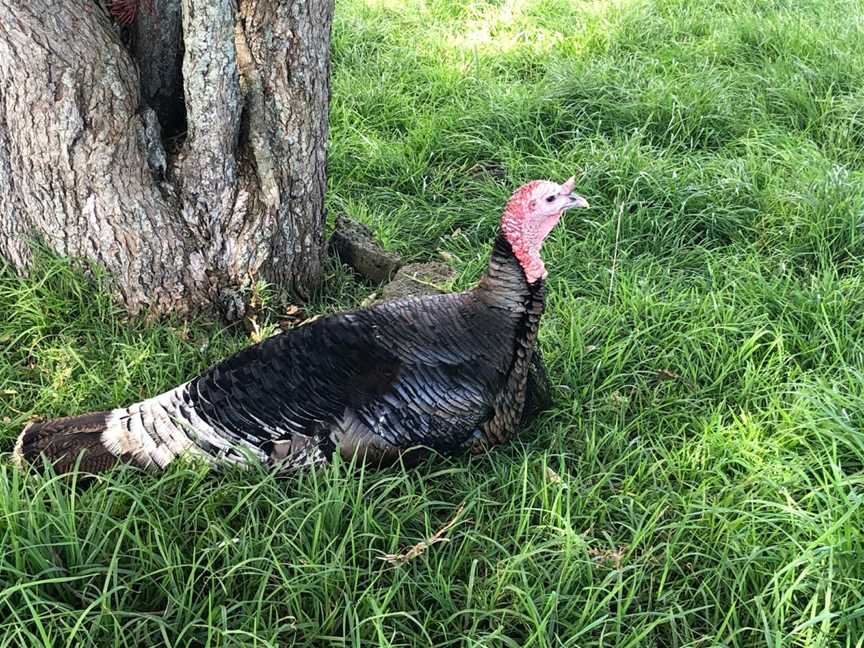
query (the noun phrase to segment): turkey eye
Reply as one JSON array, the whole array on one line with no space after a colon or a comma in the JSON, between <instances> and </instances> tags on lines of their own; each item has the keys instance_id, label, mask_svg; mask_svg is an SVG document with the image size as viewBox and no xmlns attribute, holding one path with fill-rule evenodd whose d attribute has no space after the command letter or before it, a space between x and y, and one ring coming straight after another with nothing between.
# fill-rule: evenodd
<instances>
[{"instance_id":1,"label":"turkey eye","mask_svg":"<svg viewBox=\"0 0 864 648\"><path fill-rule=\"evenodd\" d=\"M546 202L549 203L553 202L554 201L556 197L554 196L550 196L546 198Z\"/></svg>"}]
</instances>

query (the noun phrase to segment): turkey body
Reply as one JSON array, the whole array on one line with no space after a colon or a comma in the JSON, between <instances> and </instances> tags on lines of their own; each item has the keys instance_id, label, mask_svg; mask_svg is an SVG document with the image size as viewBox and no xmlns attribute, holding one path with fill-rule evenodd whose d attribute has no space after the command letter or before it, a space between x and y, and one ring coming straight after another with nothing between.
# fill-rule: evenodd
<instances>
[{"instance_id":1,"label":"turkey body","mask_svg":"<svg viewBox=\"0 0 864 648\"><path fill-rule=\"evenodd\" d=\"M283 471L326 463L336 454L378 465L416 460L432 452L448 454L505 441L517 428L524 403L526 378L545 298L542 278L529 284L505 237L497 237L488 268L477 287L466 292L422 297L378 304L367 309L326 316L238 352L191 381L165 393L124 408L32 424L20 436L15 457L31 463L41 455L53 462L57 471L67 471L79 463L82 470L96 473L122 460L144 467L164 468L179 456L196 456L214 464L257 460Z\"/></svg>"}]
</instances>

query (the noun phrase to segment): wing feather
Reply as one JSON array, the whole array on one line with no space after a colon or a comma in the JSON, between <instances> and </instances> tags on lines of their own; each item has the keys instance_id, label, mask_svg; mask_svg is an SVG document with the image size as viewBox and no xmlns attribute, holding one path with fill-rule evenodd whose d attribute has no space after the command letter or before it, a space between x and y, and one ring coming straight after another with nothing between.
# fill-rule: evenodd
<instances>
[{"instance_id":1,"label":"wing feather","mask_svg":"<svg viewBox=\"0 0 864 648\"><path fill-rule=\"evenodd\" d=\"M477 327L487 322L482 313L463 312L471 308L464 294L432 297L419 302L390 302L366 310L321 318L244 350L220 363L190 383L188 395L199 416L228 437L276 448L282 454L295 446L307 452L307 442L291 441L295 436L341 439L353 452L373 445L380 451L423 445L445 452L461 445L488 416L507 369L509 336L514 334L500 324L487 335L477 335Z\"/></svg>"}]
</instances>

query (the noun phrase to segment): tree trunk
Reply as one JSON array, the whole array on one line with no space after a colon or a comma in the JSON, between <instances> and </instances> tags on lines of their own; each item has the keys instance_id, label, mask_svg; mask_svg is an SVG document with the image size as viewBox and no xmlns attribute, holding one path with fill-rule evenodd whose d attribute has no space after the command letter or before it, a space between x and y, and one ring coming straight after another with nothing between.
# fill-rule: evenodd
<instances>
[{"instance_id":1,"label":"tree trunk","mask_svg":"<svg viewBox=\"0 0 864 648\"><path fill-rule=\"evenodd\" d=\"M188 312L214 306L229 318L242 315L242 292L257 278L271 282L282 297L306 296L319 280L322 259L329 72L329 48L332 0L160 0L153 15L142 9L132 30L122 30L91 0L0 0L0 254L23 272L32 260L32 242L38 238L59 254L92 259L107 268L121 300L132 313Z\"/></svg>"}]
</instances>

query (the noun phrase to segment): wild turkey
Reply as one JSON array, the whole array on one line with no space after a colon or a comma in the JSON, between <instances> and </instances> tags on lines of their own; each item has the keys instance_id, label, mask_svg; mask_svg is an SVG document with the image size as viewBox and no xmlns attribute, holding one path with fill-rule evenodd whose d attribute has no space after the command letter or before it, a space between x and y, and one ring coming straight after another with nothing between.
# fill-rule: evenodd
<instances>
[{"instance_id":1,"label":"wild turkey","mask_svg":"<svg viewBox=\"0 0 864 648\"><path fill-rule=\"evenodd\" d=\"M433 451L446 454L503 443L516 429L523 408L527 372L544 306L545 267L539 255L542 243L568 207L588 207L587 200L573 193L574 177L562 184L537 180L517 189L506 206L487 270L473 290L387 302L362 310L331 315L270 338L233 355L191 381L165 393L124 408L29 424L19 437L14 454L18 463L40 463L43 455L62 473L79 464L82 471L95 474L123 460L147 468L164 468L180 455L197 456L215 465L256 459L281 471L328 462L335 452L375 464L389 464L401 458L413 461Z\"/></svg>"}]
</instances>

